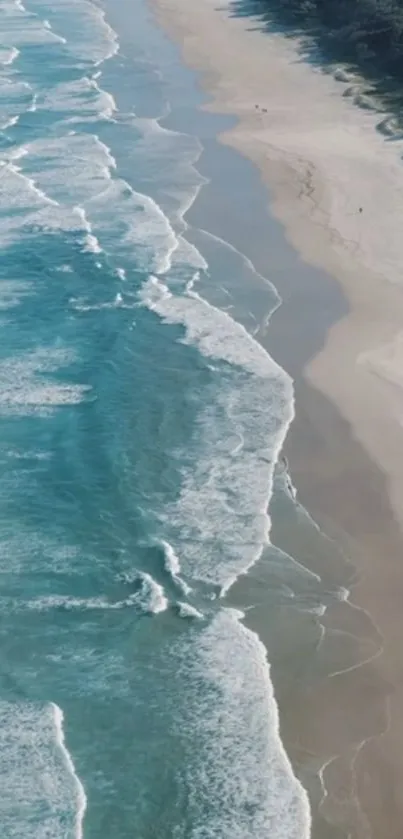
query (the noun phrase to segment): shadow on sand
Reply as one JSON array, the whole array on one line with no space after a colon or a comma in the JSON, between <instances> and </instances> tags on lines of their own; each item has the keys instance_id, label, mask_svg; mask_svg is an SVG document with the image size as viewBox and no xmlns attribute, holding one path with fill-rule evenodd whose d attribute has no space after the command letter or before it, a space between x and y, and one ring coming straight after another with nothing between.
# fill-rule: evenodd
<instances>
[{"instance_id":1,"label":"shadow on sand","mask_svg":"<svg viewBox=\"0 0 403 839\"><path fill-rule=\"evenodd\" d=\"M377 128L389 141L403 139L403 60L396 66L393 74L384 70L389 56L378 55L352 37L342 39L338 31L325 28L309 11L310 4L306 3L298 14L279 0L230 0L230 13L232 17L250 18L251 23L249 29L263 31L271 34L280 34L294 41L297 48L295 61L308 62L324 73L332 74L337 80L347 85L342 94L353 98L356 105L364 109L379 112L382 117Z\"/></svg>"}]
</instances>

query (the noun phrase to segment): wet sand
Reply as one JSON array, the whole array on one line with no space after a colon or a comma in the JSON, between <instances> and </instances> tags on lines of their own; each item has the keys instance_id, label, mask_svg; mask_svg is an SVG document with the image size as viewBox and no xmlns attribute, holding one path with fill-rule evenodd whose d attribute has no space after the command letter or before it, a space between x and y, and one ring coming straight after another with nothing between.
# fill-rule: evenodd
<instances>
[{"instance_id":1,"label":"wet sand","mask_svg":"<svg viewBox=\"0 0 403 839\"><path fill-rule=\"evenodd\" d=\"M302 518L296 515L293 501L277 485L271 505L273 543L321 576L323 586L318 601L328 604L325 618L301 612L294 606L279 605L277 582L271 573L272 557L267 554L230 592L230 604L247 609L246 622L265 641L272 666L272 675L280 708L282 736L298 775L309 791L315 808L323 798L324 791L317 778L320 768L336 755L343 755L323 773L329 795L324 809L333 822L341 820L344 826L338 833L314 813L314 837L347 837L352 823L363 820L360 810L354 802L351 778L351 763L362 740L378 732L385 723L386 696L384 679L377 669L370 674L376 694L363 715L362 700L353 693L364 688L367 680L361 681L362 668L340 678L344 693L349 692L348 707L339 715L340 689L334 677L329 693L328 674L355 666L377 655L383 642L373 621L363 611L344 603L335 605L325 596L339 586L356 587L357 570L349 550L350 540L335 522L332 509L321 508L322 527L336 537L334 543L316 529L302 510ZM271 319L268 332L259 336L270 352L294 376L297 392L297 414L286 445L293 480L301 490L300 497L316 499L316 486L311 496L308 483L312 478L310 463L314 464L316 480L334 463L334 447L339 439L341 447L348 446L345 459L357 468L363 487L375 485L374 497L387 502L379 512L387 528L393 519L387 500L387 491L379 471L354 440L349 440L349 427L340 417L331 403L308 385L302 375L305 364L322 348L331 324L347 312L346 302L336 281L324 272L306 265L286 243L280 226L267 211L266 192L253 165L209 137L197 168L210 180L187 215L191 227L187 235L194 239L194 230L203 226L254 260L255 267L271 279L281 292L284 302ZM337 819L328 810L336 769L344 778L344 803L337 807ZM238 265L239 282L248 283L250 304L256 306L257 291L252 276L245 276ZM320 642L320 624L326 624L326 643ZM239 194L249 210L246 222ZM195 243L205 253L205 242L196 238ZM258 301L264 322L264 310L260 294ZM357 490L357 480L350 483ZM326 442L333 443L327 452ZM299 316L304 305L304 318ZM214 272L220 276L220 266Z\"/></svg>"},{"instance_id":2,"label":"wet sand","mask_svg":"<svg viewBox=\"0 0 403 839\"><path fill-rule=\"evenodd\" d=\"M282 735L290 758L321 812L314 812L313 836L319 839L402 837L403 803L399 795L403 779L403 725L400 712L403 701L401 641L403 634L403 457L403 372L403 298L399 266L403 263L403 238L399 232L403 198L403 171L398 144L388 144L375 130L380 115L360 110L342 96L343 85L300 62L296 46L254 30L253 21L230 18L227 2L218 8L208 0L190 6L187 0L158 0L159 16L165 27L182 43L186 62L202 71L205 86L213 98L210 110L239 116L239 122L220 139L256 162L270 191L270 208L285 226L286 234L306 263L302 271L281 270L281 258L274 282L285 302L272 318L269 331L258 335L277 361L295 377L296 417L285 446L299 498L325 532L334 539L334 551L324 569L320 564L331 551L321 550L321 534L300 521L290 528L291 509L282 518L281 503L287 507L287 496L276 496L280 509L273 517L272 541L291 553L304 551L304 564L318 571L328 586L350 582L354 607L345 602L330 608L323 619L328 632L319 648L315 621L310 636L304 627L307 649L290 648L291 669L284 666L284 648L277 661L265 600L248 613L248 623L259 632L269 650L281 716ZM234 600L256 602L255 593L264 589L265 558L234 588ZM241 247L258 265L268 257L259 241L265 232L248 230L247 218L236 218ZM310 644L315 667L311 674L298 673L298 658L306 662ZM289 624L290 614L284 609L284 621ZM234 225L234 208L228 224Z\"/></svg>"}]
</instances>

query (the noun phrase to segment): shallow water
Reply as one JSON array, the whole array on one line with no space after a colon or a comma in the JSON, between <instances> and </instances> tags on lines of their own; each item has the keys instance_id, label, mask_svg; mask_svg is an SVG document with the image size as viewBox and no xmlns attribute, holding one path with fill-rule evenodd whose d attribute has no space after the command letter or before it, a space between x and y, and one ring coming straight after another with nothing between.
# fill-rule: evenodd
<instances>
[{"instance_id":1,"label":"shallow water","mask_svg":"<svg viewBox=\"0 0 403 839\"><path fill-rule=\"evenodd\" d=\"M267 320L280 301L275 288L234 248L195 229L187 239L184 215L206 182L196 167L204 146L190 126L200 99L193 76L182 69L174 50L151 21L141 0L104 6L88 0L5 0L1 6L0 121L0 316L3 338L0 349L1 588L0 721L2 796L0 815L3 837L107 837L259 837L301 839L310 832L307 796L294 776L278 735L278 719L264 646L221 595L258 560L269 541L270 521L267 513L276 461L293 415L293 381L252 337L261 319ZM321 596L319 576L272 551L273 599L316 613ZM163 119L176 114L189 133L166 128Z\"/></svg>"}]
</instances>

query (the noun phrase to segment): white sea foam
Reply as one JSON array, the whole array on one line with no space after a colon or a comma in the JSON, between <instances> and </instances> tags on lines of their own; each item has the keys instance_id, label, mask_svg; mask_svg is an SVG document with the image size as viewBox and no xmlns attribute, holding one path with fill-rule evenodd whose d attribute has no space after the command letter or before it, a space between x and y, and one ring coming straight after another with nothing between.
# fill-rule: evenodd
<instances>
[{"instance_id":1,"label":"white sea foam","mask_svg":"<svg viewBox=\"0 0 403 839\"><path fill-rule=\"evenodd\" d=\"M96 91L96 93L99 97L101 106L100 116L107 119L112 119L113 114L117 111L117 106L114 97L108 92L102 89L98 84L97 79L99 78L99 74L95 74L90 80L90 84L92 89Z\"/></svg>"},{"instance_id":2,"label":"white sea foam","mask_svg":"<svg viewBox=\"0 0 403 839\"><path fill-rule=\"evenodd\" d=\"M198 610L193 606L188 603L184 602L178 602L177 607L178 613L181 618L196 619L201 619L204 617L202 612Z\"/></svg>"},{"instance_id":3,"label":"white sea foam","mask_svg":"<svg viewBox=\"0 0 403 839\"><path fill-rule=\"evenodd\" d=\"M7 66L11 65L15 61L19 54L19 50L15 47L7 48L0 46L0 64Z\"/></svg>"},{"instance_id":4,"label":"white sea foam","mask_svg":"<svg viewBox=\"0 0 403 839\"><path fill-rule=\"evenodd\" d=\"M116 109L116 105L112 95L101 89L94 78L84 77L55 85L41 94L39 101L39 108L65 113L65 118L70 117L72 122L79 122L88 119L97 120L101 118L110 118Z\"/></svg>"},{"instance_id":5,"label":"white sea foam","mask_svg":"<svg viewBox=\"0 0 403 839\"><path fill-rule=\"evenodd\" d=\"M3 123L0 126L0 130L5 130L8 128L12 127L17 124L18 120L19 120L19 116L13 116L8 119Z\"/></svg>"},{"instance_id":6,"label":"white sea foam","mask_svg":"<svg viewBox=\"0 0 403 839\"><path fill-rule=\"evenodd\" d=\"M138 612L157 614L166 610L169 605L162 586L156 582L150 574L142 572L135 572L131 579L132 583L136 584L136 590L121 600L111 600L103 596L83 598L66 595L53 595L43 596L26 601L21 600L12 604L16 610L26 610L36 612L46 612L52 610L79 611L89 611L122 610L128 608L135 608Z\"/></svg>"},{"instance_id":7,"label":"white sea foam","mask_svg":"<svg viewBox=\"0 0 403 839\"><path fill-rule=\"evenodd\" d=\"M293 391L291 379L241 325L233 321L228 314L215 309L192 292L188 295L173 295L159 279L149 278L140 293L141 302L161 316L165 322L184 325L185 334L181 341L197 346L203 355L231 365L199 416L194 454L191 446L183 454L185 464L179 498L161 512L160 517L173 549L180 550L182 568L188 578L196 578L219 585L224 593L239 574L244 572L254 563L269 540L270 522L267 511L272 488L274 467L293 415Z\"/></svg>"},{"instance_id":8,"label":"white sea foam","mask_svg":"<svg viewBox=\"0 0 403 839\"><path fill-rule=\"evenodd\" d=\"M67 264L63 264L61 265L56 267L55 270L60 272L63 273L73 273L73 268L71 267L72 266Z\"/></svg>"},{"instance_id":9,"label":"white sea foam","mask_svg":"<svg viewBox=\"0 0 403 839\"><path fill-rule=\"evenodd\" d=\"M227 313L217 309L209 304L193 291L187 295L173 295L165 284L157 278L151 276L144 284L139 296L144 305L155 311L168 323L183 324L186 330L185 342L197 345L203 355L226 361L264 379L276 377L288 382L290 396L292 395L291 380L283 370L273 360L259 343L248 333L244 327L232 319Z\"/></svg>"},{"instance_id":10,"label":"white sea foam","mask_svg":"<svg viewBox=\"0 0 403 839\"><path fill-rule=\"evenodd\" d=\"M46 18L42 22L44 28L51 32L52 32L53 36L61 43L65 44L67 43L66 39L62 36L61 36L54 32L50 23Z\"/></svg>"},{"instance_id":11,"label":"white sea foam","mask_svg":"<svg viewBox=\"0 0 403 839\"><path fill-rule=\"evenodd\" d=\"M187 731L190 743L197 732L197 750L190 751L182 765L183 783L187 791L187 807L189 818L188 839L199 839L204 836L214 839L249 839L253 837L272 839L308 839L310 832L310 813L307 795L295 777L279 736L279 720L265 650L257 635L244 627L237 612L222 609L201 632L198 624L197 643L182 641L179 651L184 696L177 719L178 729Z\"/></svg>"},{"instance_id":12,"label":"white sea foam","mask_svg":"<svg viewBox=\"0 0 403 839\"><path fill-rule=\"evenodd\" d=\"M0 244L4 247L21 241L21 236L25 234L32 236L36 231L41 230L45 232L57 230L76 231L81 228L77 215L69 208L58 207L50 196L46 195L33 179L25 175L21 166L3 158L0 162L0 211L1 215L0 234ZM14 161L23 155L23 149L14 153Z\"/></svg>"},{"instance_id":13,"label":"white sea foam","mask_svg":"<svg viewBox=\"0 0 403 839\"><path fill-rule=\"evenodd\" d=\"M96 135L72 133L66 136L34 141L13 151L12 160L3 154L1 175L6 189L0 191L0 211L3 197L4 209L14 205L26 213L5 215L0 226L0 240L5 244L18 238L24 228L35 228L69 230L83 229L86 233L85 248L95 253L112 245L114 253L131 259L135 249L137 265L143 270L163 273L169 270L173 254L178 246L178 239L168 219L156 202L148 196L136 192L124 181L111 175L117 164L108 147ZM46 206L52 202L59 204L58 212L49 212ZM35 192L36 202L27 192ZM23 158L23 164L15 163Z\"/></svg>"},{"instance_id":14,"label":"white sea foam","mask_svg":"<svg viewBox=\"0 0 403 839\"><path fill-rule=\"evenodd\" d=\"M33 113L37 110L37 95L35 92L32 97L31 103L28 108L27 111Z\"/></svg>"},{"instance_id":15,"label":"white sea foam","mask_svg":"<svg viewBox=\"0 0 403 839\"><path fill-rule=\"evenodd\" d=\"M2 129L9 127L17 122L20 115L27 111L32 101L32 90L28 84L15 79L14 77L5 77L0 75L0 120Z\"/></svg>"},{"instance_id":16,"label":"white sea foam","mask_svg":"<svg viewBox=\"0 0 403 839\"><path fill-rule=\"evenodd\" d=\"M86 231L86 235L84 237L84 245L83 250L94 254L98 254L102 253L102 249L96 236L93 234L91 225L87 218L84 208L78 206L74 208L74 211L80 219L82 224L83 229Z\"/></svg>"},{"instance_id":17,"label":"white sea foam","mask_svg":"<svg viewBox=\"0 0 403 839\"><path fill-rule=\"evenodd\" d=\"M134 123L137 131L141 132L141 139L136 143L131 152L131 157L139 168L158 167L158 190L164 200L164 209L170 217L183 221L183 217L194 201L201 187L208 182L198 171L196 165L203 151L203 147L199 139L192 135L170 130L162 126L157 119L147 119L135 118Z\"/></svg>"},{"instance_id":18,"label":"white sea foam","mask_svg":"<svg viewBox=\"0 0 403 839\"><path fill-rule=\"evenodd\" d=\"M25 150L28 158L24 161L24 170L28 176L32 175L40 188L55 201L72 209L77 205L85 207L90 198L99 196L100 200L107 188L111 177L111 169L115 169L116 163L109 149L95 134L78 134L74 132L66 136L37 140L26 145Z\"/></svg>"},{"instance_id":19,"label":"white sea foam","mask_svg":"<svg viewBox=\"0 0 403 839\"><path fill-rule=\"evenodd\" d=\"M82 839L82 827L86 806L86 799L83 787L75 771L74 764L66 746L63 731L63 714L60 708L54 704L41 705L27 702L0 702L0 736L1 762L0 773L2 793L0 803L0 818L2 835L8 839L46 839L50 837L65 837L71 839Z\"/></svg>"},{"instance_id":20,"label":"white sea foam","mask_svg":"<svg viewBox=\"0 0 403 839\"><path fill-rule=\"evenodd\" d=\"M95 254L98 254L102 252L102 248L101 248L97 239L94 235L88 233L85 239L85 243L84 250L91 252Z\"/></svg>"},{"instance_id":21,"label":"white sea foam","mask_svg":"<svg viewBox=\"0 0 403 839\"><path fill-rule=\"evenodd\" d=\"M86 62L98 65L114 55L120 49L117 35L105 19L105 13L98 5L88 0L59 0L56 4L49 2L46 13L53 28L59 33L58 38L62 37L64 32L69 33L74 24L74 38L63 38L65 45L65 50L71 55ZM33 10L38 9L38 14L41 15L46 4L41 0L29 0L29 7ZM41 21L43 30L50 33L49 28Z\"/></svg>"},{"instance_id":22,"label":"white sea foam","mask_svg":"<svg viewBox=\"0 0 403 839\"><path fill-rule=\"evenodd\" d=\"M163 587L155 581L151 575L145 572L141 572L134 568L134 569L127 571L120 575L120 579L125 583L136 586L136 591L128 596L124 602L126 605L140 605L143 611L153 612L157 613L165 610L168 606L168 601L165 595Z\"/></svg>"},{"instance_id":23,"label":"white sea foam","mask_svg":"<svg viewBox=\"0 0 403 839\"><path fill-rule=\"evenodd\" d=\"M65 764L72 779L73 779L76 790L76 794L77 804L75 822L75 839L82 839L83 833L83 822L86 810L87 802L84 788L76 773L73 761L69 752L66 746L64 732L63 728L64 716L62 709L54 703L50 703L54 714L54 720L56 731L56 740L64 759Z\"/></svg>"},{"instance_id":24,"label":"white sea foam","mask_svg":"<svg viewBox=\"0 0 403 839\"><path fill-rule=\"evenodd\" d=\"M113 241L116 252L130 257L135 253L137 266L147 272L162 274L170 269L172 256L178 245L178 239L168 219L156 202L148 196L136 192L122 179L113 179L100 194L96 195L85 202L86 211L98 232Z\"/></svg>"},{"instance_id":25,"label":"white sea foam","mask_svg":"<svg viewBox=\"0 0 403 839\"><path fill-rule=\"evenodd\" d=\"M3 45L15 50L26 45L40 45L48 43L59 43L62 39L50 29L44 25L44 21L30 9L29 10L20 2L16 2L12 0L2 0L1 8L2 24L1 40ZM35 1L30 2L30 7L35 7Z\"/></svg>"},{"instance_id":26,"label":"white sea foam","mask_svg":"<svg viewBox=\"0 0 403 839\"><path fill-rule=\"evenodd\" d=\"M102 597L82 598L65 595L49 595L26 601L21 601L15 604L15 609L37 612L45 612L54 610L79 611L85 611L114 609L123 608L123 601L111 602Z\"/></svg>"},{"instance_id":27,"label":"white sea foam","mask_svg":"<svg viewBox=\"0 0 403 839\"><path fill-rule=\"evenodd\" d=\"M33 172L36 186L49 198L65 206L80 205L87 217L93 219L96 227L125 251L133 252L133 247L144 270L164 273L168 271L174 257L176 262L190 263L203 270L208 266L199 252L182 238L177 236L170 222L159 205L150 197L136 192L123 180L116 178L111 182L111 173L117 166L109 148L95 135L79 134L73 131L66 136L34 141L26 147L27 157L23 167L27 178ZM79 108L94 107L97 117L102 110L115 108L114 102L98 100L88 102L88 92L94 91L93 81L86 79L70 85L62 85L52 90L51 96L40 99L39 107L63 107L77 109L79 99L85 97ZM96 244L94 239L88 239L87 244L91 249ZM113 203L114 213L111 219L110 207ZM186 206L194 199L188 196ZM66 177L66 164L68 160L68 177ZM181 212L186 208L182 201Z\"/></svg>"},{"instance_id":28,"label":"white sea foam","mask_svg":"<svg viewBox=\"0 0 403 839\"><path fill-rule=\"evenodd\" d=\"M105 309L115 309L120 308L124 309L133 308L133 304L128 304L123 301L122 295L118 292L112 299L93 304L86 302L86 298L70 298L69 302L76 311L83 312L99 311Z\"/></svg>"},{"instance_id":29,"label":"white sea foam","mask_svg":"<svg viewBox=\"0 0 403 839\"><path fill-rule=\"evenodd\" d=\"M132 594L127 600L128 605L137 605L145 612L157 614L166 610L168 606L168 601L164 593L163 587L154 580L149 573L140 572L139 575L142 585L139 593Z\"/></svg>"},{"instance_id":30,"label":"white sea foam","mask_svg":"<svg viewBox=\"0 0 403 839\"><path fill-rule=\"evenodd\" d=\"M193 268L197 271L208 271L209 266L207 262L200 251L186 239L181 235L179 234L177 247L172 255L172 264L175 266L185 266Z\"/></svg>"},{"instance_id":31,"label":"white sea foam","mask_svg":"<svg viewBox=\"0 0 403 839\"><path fill-rule=\"evenodd\" d=\"M18 176L23 178L25 182L29 189L33 191L37 196L45 202L54 206L58 206L58 202L51 198L37 186L33 178L27 177L26 175L22 174L21 167L11 163L8 164L9 171L14 173Z\"/></svg>"},{"instance_id":32,"label":"white sea foam","mask_svg":"<svg viewBox=\"0 0 403 839\"><path fill-rule=\"evenodd\" d=\"M207 181L198 171L195 166L202 152L203 148L198 138L194 136L170 130L162 127L157 119L134 118L133 122L142 139L136 143L131 151L131 157L138 171L158 168L158 202L177 233L178 240L175 249L171 255L173 264L191 265L197 269L207 270L208 266L202 255L197 248L179 234L187 229L184 216L195 200L200 189Z\"/></svg>"},{"instance_id":33,"label":"white sea foam","mask_svg":"<svg viewBox=\"0 0 403 839\"><path fill-rule=\"evenodd\" d=\"M181 570L180 565L180 561L173 548L167 541L162 540L161 544L164 551L164 559L165 569L173 581L183 592L186 595L191 592L191 587L187 585L180 575Z\"/></svg>"},{"instance_id":34,"label":"white sea foam","mask_svg":"<svg viewBox=\"0 0 403 839\"><path fill-rule=\"evenodd\" d=\"M164 549L165 559L165 567L168 572L173 578L177 578L180 574L180 565L179 560L172 547L168 542L163 541L162 545Z\"/></svg>"}]
</instances>

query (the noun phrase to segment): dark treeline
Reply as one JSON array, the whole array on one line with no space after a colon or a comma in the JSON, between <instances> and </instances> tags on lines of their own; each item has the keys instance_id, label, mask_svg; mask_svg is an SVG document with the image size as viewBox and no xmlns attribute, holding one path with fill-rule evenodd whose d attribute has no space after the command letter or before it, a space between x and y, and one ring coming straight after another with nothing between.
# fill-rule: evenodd
<instances>
[{"instance_id":1,"label":"dark treeline","mask_svg":"<svg viewBox=\"0 0 403 839\"><path fill-rule=\"evenodd\" d=\"M327 57L354 63L371 74L381 71L403 80L403 0L254 0L249 5L250 12L259 14L264 19L270 19L288 26L292 32L300 34L305 33L309 34ZM237 0L234 4L242 14L247 14L248 0Z\"/></svg>"}]
</instances>

